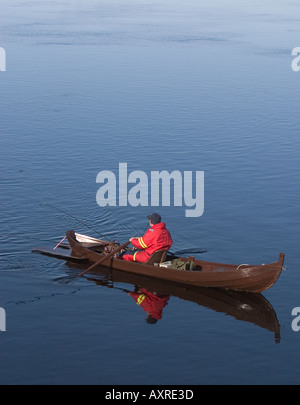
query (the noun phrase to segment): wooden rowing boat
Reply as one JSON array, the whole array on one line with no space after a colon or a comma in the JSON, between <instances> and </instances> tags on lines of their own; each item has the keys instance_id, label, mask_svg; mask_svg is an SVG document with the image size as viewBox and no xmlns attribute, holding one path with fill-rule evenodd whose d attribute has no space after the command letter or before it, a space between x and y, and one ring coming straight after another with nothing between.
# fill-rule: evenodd
<instances>
[{"instance_id":1,"label":"wooden rowing boat","mask_svg":"<svg viewBox=\"0 0 300 405\"><path fill-rule=\"evenodd\" d=\"M284 253L280 253L278 261L267 264L256 265L242 264L238 265L232 264L217 263L208 261L196 260L192 257L179 257L180 262L193 263L192 270L183 270L179 268L167 267L160 267L167 265L163 263L157 263L151 264L135 262L127 262L116 256L111 257L103 261L101 265L109 268L140 275L187 285L206 287L215 287L241 291L258 292L262 292L274 285L281 273L284 261ZM71 257L89 261L91 263L96 263L108 253L104 252L117 246L113 243L89 237L85 235L77 234L73 231L67 231L66 236L71 249ZM169 256L165 260L169 266L173 264L174 258Z\"/></svg>"}]
</instances>

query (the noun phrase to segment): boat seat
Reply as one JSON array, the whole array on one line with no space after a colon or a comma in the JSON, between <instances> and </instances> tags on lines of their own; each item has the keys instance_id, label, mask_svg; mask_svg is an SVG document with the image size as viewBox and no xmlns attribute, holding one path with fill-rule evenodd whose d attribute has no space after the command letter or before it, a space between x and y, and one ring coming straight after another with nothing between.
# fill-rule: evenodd
<instances>
[{"instance_id":1,"label":"boat seat","mask_svg":"<svg viewBox=\"0 0 300 405\"><path fill-rule=\"evenodd\" d=\"M161 263L165 261L168 251L169 250L156 250L151 256L146 263L147 264L154 265L154 263Z\"/></svg>"}]
</instances>

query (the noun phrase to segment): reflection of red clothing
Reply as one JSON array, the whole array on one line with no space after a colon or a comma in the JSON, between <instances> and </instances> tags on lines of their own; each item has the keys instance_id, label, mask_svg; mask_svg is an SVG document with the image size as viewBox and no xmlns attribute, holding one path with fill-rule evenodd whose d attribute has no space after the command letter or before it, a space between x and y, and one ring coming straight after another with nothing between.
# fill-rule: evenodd
<instances>
[{"instance_id":1,"label":"reflection of red clothing","mask_svg":"<svg viewBox=\"0 0 300 405\"><path fill-rule=\"evenodd\" d=\"M138 305L142 307L144 311L149 312L152 317L158 320L162 318L162 312L163 308L167 305L169 298L169 296L167 296L157 295L151 292L150 292L143 288L141 288L139 293L132 292L128 294L133 297Z\"/></svg>"},{"instance_id":2,"label":"reflection of red clothing","mask_svg":"<svg viewBox=\"0 0 300 405\"><path fill-rule=\"evenodd\" d=\"M131 242L133 246L139 249L143 249L143 252L137 252L133 255L124 255L122 259L129 261L147 262L150 257L155 251L160 250L169 250L172 244L172 240L171 236L169 232L166 228L165 223L154 224L150 229L149 228L143 237L133 239Z\"/></svg>"}]
</instances>

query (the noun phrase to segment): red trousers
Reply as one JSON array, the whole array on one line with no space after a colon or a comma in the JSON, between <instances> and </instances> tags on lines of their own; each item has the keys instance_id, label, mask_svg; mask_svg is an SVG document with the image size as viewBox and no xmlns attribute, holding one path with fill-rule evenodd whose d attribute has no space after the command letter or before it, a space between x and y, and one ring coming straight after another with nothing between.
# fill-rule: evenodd
<instances>
[{"instance_id":1,"label":"red trousers","mask_svg":"<svg viewBox=\"0 0 300 405\"><path fill-rule=\"evenodd\" d=\"M134 255L127 254L123 255L123 260L129 261L131 262L135 261L140 262L147 262L150 257L151 256L144 251L138 252L140 251L138 251L133 254Z\"/></svg>"}]
</instances>

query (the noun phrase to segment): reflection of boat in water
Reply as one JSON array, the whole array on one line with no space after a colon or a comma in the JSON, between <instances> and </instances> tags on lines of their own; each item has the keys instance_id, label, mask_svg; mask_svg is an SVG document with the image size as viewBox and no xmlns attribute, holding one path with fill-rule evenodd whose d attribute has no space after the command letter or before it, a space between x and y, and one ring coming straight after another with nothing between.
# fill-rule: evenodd
<instances>
[{"instance_id":1,"label":"reflection of boat in water","mask_svg":"<svg viewBox=\"0 0 300 405\"><path fill-rule=\"evenodd\" d=\"M126 273L122 271L115 270L111 270L105 267L100 267L90 273L88 280L95 282L96 284L110 288L116 288L129 291L114 284L117 283L122 283L131 285L135 288L139 287L163 297L169 297L173 296L185 300L196 303L199 305L233 317L238 320L251 323L269 331L274 332L276 344L280 342L280 326L275 312L272 306L269 302L262 294L214 288L198 287L179 284L167 281L150 278L139 275ZM80 264L68 263L69 268L83 268Z\"/></svg>"}]
</instances>

